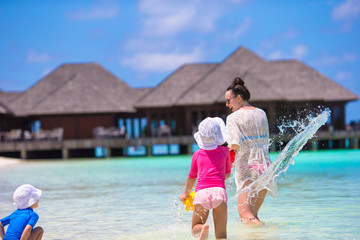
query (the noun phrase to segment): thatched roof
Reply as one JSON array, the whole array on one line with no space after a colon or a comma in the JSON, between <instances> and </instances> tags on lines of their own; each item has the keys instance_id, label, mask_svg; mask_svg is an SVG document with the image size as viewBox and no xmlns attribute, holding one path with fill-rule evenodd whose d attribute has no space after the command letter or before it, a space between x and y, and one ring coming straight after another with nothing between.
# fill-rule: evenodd
<instances>
[{"instance_id":1,"label":"thatched roof","mask_svg":"<svg viewBox=\"0 0 360 240\"><path fill-rule=\"evenodd\" d=\"M4 103L4 104L8 104L12 102L18 98L22 93L23 95L23 92L2 92L4 91L0 92L0 101Z\"/></svg>"},{"instance_id":2,"label":"thatched roof","mask_svg":"<svg viewBox=\"0 0 360 240\"><path fill-rule=\"evenodd\" d=\"M332 80L298 60L290 60L288 61L275 61L267 62L264 69L258 77L265 80L267 83L271 83L269 87L272 91L276 91L278 95L276 100L297 101L348 101L357 100L358 96ZM253 92L256 88L256 86L252 86ZM254 95L254 100L260 96ZM249 84L252 79L249 76Z\"/></svg>"},{"instance_id":3,"label":"thatched roof","mask_svg":"<svg viewBox=\"0 0 360 240\"><path fill-rule=\"evenodd\" d=\"M138 101L140 99L154 88L148 87L146 88L134 88L134 89L136 92L137 96L139 96L139 97Z\"/></svg>"},{"instance_id":4,"label":"thatched roof","mask_svg":"<svg viewBox=\"0 0 360 240\"><path fill-rule=\"evenodd\" d=\"M201 64L186 64L178 69L155 88L142 88L136 89L132 88L105 69L96 63L68 64L63 64L24 92L6 92L0 91L0 114L13 113L18 116L69 114L103 113L112 112L136 112L135 107L140 108L163 107L194 105L208 105L216 103L225 103L224 97L226 89L230 84L234 77L238 76L243 78L251 93L251 101L348 101L357 100L358 96L298 60L276 61L266 61L242 46L234 52L221 63Z\"/></svg>"},{"instance_id":5,"label":"thatched roof","mask_svg":"<svg viewBox=\"0 0 360 240\"><path fill-rule=\"evenodd\" d=\"M0 114L5 114L9 113L9 112L3 103L0 102Z\"/></svg>"},{"instance_id":6,"label":"thatched roof","mask_svg":"<svg viewBox=\"0 0 360 240\"><path fill-rule=\"evenodd\" d=\"M0 91L0 113L3 114L11 114L14 112L10 109L9 104L12 102L24 92L6 92Z\"/></svg>"},{"instance_id":7,"label":"thatched roof","mask_svg":"<svg viewBox=\"0 0 360 240\"><path fill-rule=\"evenodd\" d=\"M173 106L198 105L220 103L225 103L224 97L226 89L235 77L240 76L244 81L251 93L251 101L348 101L357 100L358 96L301 62L296 60L280 61L267 61L258 56L244 47L240 47L221 63L214 66L203 72L202 76L196 75L183 69L182 76L173 77L179 74L175 72L156 88L162 87L161 91L155 89L146 96L137 107L156 107L164 105L164 99L169 99L169 96L178 96L168 103ZM174 87L180 85L183 80L187 87L180 88ZM197 65L189 65L194 67Z\"/></svg>"},{"instance_id":8,"label":"thatched roof","mask_svg":"<svg viewBox=\"0 0 360 240\"><path fill-rule=\"evenodd\" d=\"M190 89L178 103L180 105L207 104L212 104L221 99L220 103L225 101L224 97L226 89L229 85L234 77L239 76L244 77L246 82L246 75L248 75L250 71L259 72L262 66L266 64L265 60L259 57L245 48L240 48L231 55L215 68L212 72L208 74L197 83L194 88ZM257 78L253 78L253 83L260 86L262 83L261 79ZM272 94L264 92L266 99L272 98Z\"/></svg>"},{"instance_id":9,"label":"thatched roof","mask_svg":"<svg viewBox=\"0 0 360 240\"><path fill-rule=\"evenodd\" d=\"M135 112L133 106L135 102L139 97L138 92L112 74L97 63L87 63L83 64L64 64L46 76L25 92L15 100L8 105L18 116L28 115L74 114L95 113L118 112Z\"/></svg>"},{"instance_id":10,"label":"thatched roof","mask_svg":"<svg viewBox=\"0 0 360 240\"><path fill-rule=\"evenodd\" d=\"M216 64L186 64L178 69L170 76L164 81L154 88L141 98L141 101L134 106L139 107L150 107L154 106L159 107L167 107L175 105L182 99L184 94L191 89L192 89L195 84L208 73L218 65Z\"/></svg>"}]
</instances>

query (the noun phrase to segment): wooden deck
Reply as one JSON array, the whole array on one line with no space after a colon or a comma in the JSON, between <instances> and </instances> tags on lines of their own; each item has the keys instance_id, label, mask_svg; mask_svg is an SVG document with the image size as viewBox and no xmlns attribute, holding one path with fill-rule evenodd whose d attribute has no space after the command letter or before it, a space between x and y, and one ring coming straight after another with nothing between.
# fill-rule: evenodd
<instances>
[{"instance_id":1,"label":"wooden deck","mask_svg":"<svg viewBox=\"0 0 360 240\"><path fill-rule=\"evenodd\" d=\"M177 144L180 146L180 154L191 154L192 144L195 143L193 136L173 136L171 137L148 138L128 139L90 139L72 140L54 141L56 140L30 141L0 142L0 155L5 156L9 156L9 154L16 154L23 159L33 158L40 155L39 154L47 152L48 156L52 152L56 153L55 156L66 159L81 156L81 151L90 153L94 152L96 147L102 147L106 149L106 157L119 156L126 156L126 149L131 146L146 146L146 153L148 156L152 155L152 146L160 144L164 145ZM321 143L332 141L341 143L334 147L339 148L351 148L358 149L359 147L360 131L338 131L334 132L320 132L308 142L308 149L312 149L314 150L326 148L332 148L335 146L329 145L323 146ZM291 134L292 135L280 136L272 136L273 142L272 146L270 148L271 151L277 151L277 145L279 141L286 143L295 135Z\"/></svg>"}]
</instances>

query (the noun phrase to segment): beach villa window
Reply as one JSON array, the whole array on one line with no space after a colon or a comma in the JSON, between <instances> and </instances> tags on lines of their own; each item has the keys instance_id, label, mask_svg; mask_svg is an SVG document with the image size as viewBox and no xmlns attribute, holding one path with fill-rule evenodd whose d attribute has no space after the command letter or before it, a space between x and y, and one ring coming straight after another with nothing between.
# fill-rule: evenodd
<instances>
[{"instance_id":1,"label":"beach villa window","mask_svg":"<svg viewBox=\"0 0 360 240\"><path fill-rule=\"evenodd\" d=\"M198 121L198 112L197 111L193 111L192 114L192 121L191 121L194 126L197 126L199 122Z\"/></svg>"},{"instance_id":2,"label":"beach villa window","mask_svg":"<svg viewBox=\"0 0 360 240\"><path fill-rule=\"evenodd\" d=\"M157 121L155 120L151 120L151 136L155 136L156 131L157 127Z\"/></svg>"},{"instance_id":3,"label":"beach villa window","mask_svg":"<svg viewBox=\"0 0 360 240\"><path fill-rule=\"evenodd\" d=\"M147 119L145 118L141 118L140 123L140 129L141 137L144 137L145 135L145 130L147 126Z\"/></svg>"},{"instance_id":4,"label":"beach villa window","mask_svg":"<svg viewBox=\"0 0 360 240\"><path fill-rule=\"evenodd\" d=\"M132 139L131 138L133 137L132 124L133 126L132 121L132 119L131 118L127 118L126 121L126 132L128 136L128 138Z\"/></svg>"},{"instance_id":5,"label":"beach villa window","mask_svg":"<svg viewBox=\"0 0 360 240\"><path fill-rule=\"evenodd\" d=\"M132 122L133 124L133 134L135 138L139 138L140 136L140 122L139 118L134 118Z\"/></svg>"},{"instance_id":6,"label":"beach villa window","mask_svg":"<svg viewBox=\"0 0 360 240\"><path fill-rule=\"evenodd\" d=\"M170 126L172 131L175 132L176 130L176 122L173 118L170 122Z\"/></svg>"},{"instance_id":7,"label":"beach villa window","mask_svg":"<svg viewBox=\"0 0 360 240\"><path fill-rule=\"evenodd\" d=\"M201 120L205 119L207 117L208 113L205 111L201 111Z\"/></svg>"},{"instance_id":8,"label":"beach villa window","mask_svg":"<svg viewBox=\"0 0 360 240\"><path fill-rule=\"evenodd\" d=\"M40 131L41 127L41 122L40 120L36 120L32 122L31 125L31 132L36 133Z\"/></svg>"},{"instance_id":9,"label":"beach villa window","mask_svg":"<svg viewBox=\"0 0 360 240\"><path fill-rule=\"evenodd\" d=\"M124 119L123 118L119 118L118 121L118 127L121 128L124 126L125 126L124 121Z\"/></svg>"},{"instance_id":10,"label":"beach villa window","mask_svg":"<svg viewBox=\"0 0 360 240\"><path fill-rule=\"evenodd\" d=\"M342 124L341 107L339 106L335 106L333 109L333 124L336 130L337 129L341 129Z\"/></svg>"}]
</instances>

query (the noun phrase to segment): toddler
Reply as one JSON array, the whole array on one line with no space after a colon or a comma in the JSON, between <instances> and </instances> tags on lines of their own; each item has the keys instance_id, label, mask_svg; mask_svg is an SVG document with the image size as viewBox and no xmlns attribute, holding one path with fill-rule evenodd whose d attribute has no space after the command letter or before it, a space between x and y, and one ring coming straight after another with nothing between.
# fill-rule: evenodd
<instances>
[{"instance_id":1,"label":"toddler","mask_svg":"<svg viewBox=\"0 0 360 240\"><path fill-rule=\"evenodd\" d=\"M231 175L231 165L229 149L220 145L224 144L228 135L225 125L222 119L217 117L213 118L208 117L199 124L199 131L193 135L194 137L200 148L200 149L193 154L190 171L186 184L185 191L179 197L182 202L188 197L197 179L198 179L195 191L195 197L193 203L195 205L192 220L192 232L194 236L199 236L200 240L208 239L209 224L205 224L209 214L209 210L213 208L213 216L215 228L215 233L216 239L227 239L227 234L226 230L227 224L227 195L225 185L225 180Z\"/></svg>"},{"instance_id":2,"label":"toddler","mask_svg":"<svg viewBox=\"0 0 360 240\"><path fill-rule=\"evenodd\" d=\"M38 207L39 201L42 191L28 184L24 184L26 185L22 185L16 189L13 195L14 204L17 206L17 210L10 215L0 220L0 235L1 239L6 240L41 240L43 233L43 229L40 227L33 228L37 222L39 217L38 214L33 211L33 209ZM9 225L5 234L4 227L5 225Z\"/></svg>"}]
</instances>

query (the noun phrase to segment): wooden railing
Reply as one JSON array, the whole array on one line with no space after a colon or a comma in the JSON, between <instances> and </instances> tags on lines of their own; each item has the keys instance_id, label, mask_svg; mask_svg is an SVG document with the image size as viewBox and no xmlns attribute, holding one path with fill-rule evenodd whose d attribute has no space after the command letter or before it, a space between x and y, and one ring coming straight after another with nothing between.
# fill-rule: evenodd
<instances>
[{"instance_id":1,"label":"wooden railing","mask_svg":"<svg viewBox=\"0 0 360 240\"><path fill-rule=\"evenodd\" d=\"M148 155L150 155L152 146L160 144L168 145L173 144L178 144L184 146L188 149L186 152L191 155L191 145L196 142L192 136L172 136L170 137L149 137L132 139L122 138L105 138L61 140L57 141L50 140L36 141L12 141L0 142L0 156L2 152L20 152L22 158L26 158L28 150L29 151L61 150L63 158L67 158L69 152L67 151L79 149L94 149L100 146L107 149L117 149L122 148L124 149L131 146L145 146L147 149ZM320 132L315 135L315 137L310 140L312 143L323 140L340 140L351 139L354 143L352 147L359 148L360 131L336 131L334 132ZM289 141L295 134L290 134L281 136L277 135L272 135L273 145L278 141ZM274 147L269 149L274 150Z\"/></svg>"}]
</instances>

